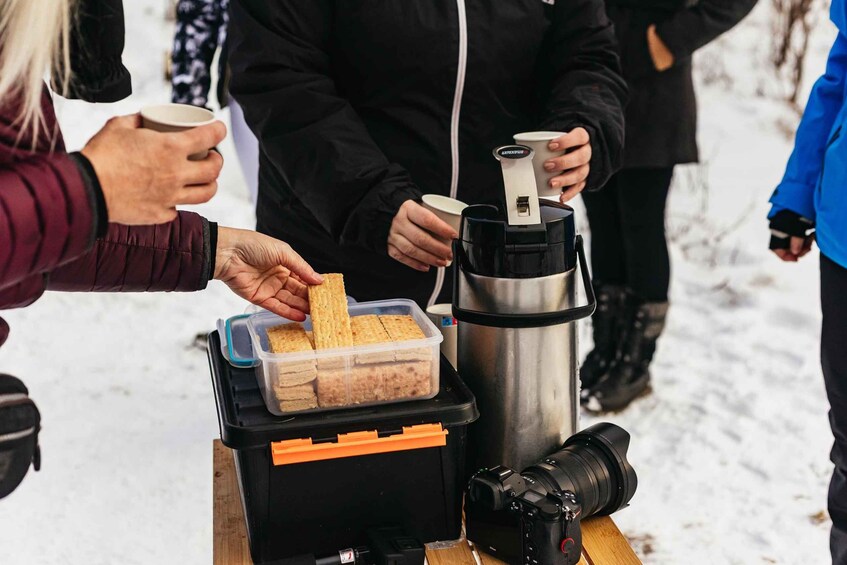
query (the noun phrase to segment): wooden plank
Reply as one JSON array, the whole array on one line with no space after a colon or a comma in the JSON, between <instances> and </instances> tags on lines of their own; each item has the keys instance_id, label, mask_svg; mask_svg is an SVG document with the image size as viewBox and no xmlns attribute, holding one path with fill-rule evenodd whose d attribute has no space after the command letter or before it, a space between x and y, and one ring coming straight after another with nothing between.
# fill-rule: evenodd
<instances>
[{"instance_id":1,"label":"wooden plank","mask_svg":"<svg viewBox=\"0 0 847 565\"><path fill-rule=\"evenodd\" d=\"M213 484L213 565L252 565L247 537L246 528L232 452L216 439L213 446L213 467L214 471Z\"/></svg>"},{"instance_id":2,"label":"wooden plank","mask_svg":"<svg viewBox=\"0 0 847 565\"><path fill-rule=\"evenodd\" d=\"M471 549L465 541L461 541L454 547L449 549L427 550L427 560L430 565L475 565L475 561Z\"/></svg>"},{"instance_id":3,"label":"wooden plank","mask_svg":"<svg viewBox=\"0 0 847 565\"><path fill-rule=\"evenodd\" d=\"M582 523L582 531L584 552L588 565L642 565L640 561L626 539L612 520L608 517L590 518Z\"/></svg>"},{"instance_id":4,"label":"wooden plank","mask_svg":"<svg viewBox=\"0 0 847 565\"><path fill-rule=\"evenodd\" d=\"M479 554L482 565L507 565L503 562L483 552L478 550L478 554ZM585 555L583 554L578 564L579 565L590 565L587 560ZM610 565L617 565L610 562ZM470 563L474 563L472 560Z\"/></svg>"},{"instance_id":5,"label":"wooden plank","mask_svg":"<svg viewBox=\"0 0 847 565\"><path fill-rule=\"evenodd\" d=\"M216 439L213 446L213 467L214 471L213 486L213 565L251 565L245 522L232 452ZM612 520L607 517L589 519L582 524L583 531L584 553L579 565L640 565L641 563ZM469 544L462 542L451 548L427 551L427 559L430 565L477 565ZM481 565L506 565L501 561L479 551Z\"/></svg>"}]
</instances>

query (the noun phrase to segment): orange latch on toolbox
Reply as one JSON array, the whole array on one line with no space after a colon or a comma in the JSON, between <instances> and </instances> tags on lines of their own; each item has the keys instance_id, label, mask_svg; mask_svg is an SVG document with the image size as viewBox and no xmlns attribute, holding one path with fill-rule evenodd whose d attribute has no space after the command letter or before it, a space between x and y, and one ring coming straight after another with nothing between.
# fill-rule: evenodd
<instances>
[{"instance_id":1,"label":"orange latch on toolbox","mask_svg":"<svg viewBox=\"0 0 847 565\"><path fill-rule=\"evenodd\" d=\"M311 438L272 442L271 447L273 462L275 466L358 456L445 446L448 433L440 424L426 424L403 428L403 433L380 438L377 431L365 431L338 435L337 443L325 443L313 444Z\"/></svg>"}]
</instances>

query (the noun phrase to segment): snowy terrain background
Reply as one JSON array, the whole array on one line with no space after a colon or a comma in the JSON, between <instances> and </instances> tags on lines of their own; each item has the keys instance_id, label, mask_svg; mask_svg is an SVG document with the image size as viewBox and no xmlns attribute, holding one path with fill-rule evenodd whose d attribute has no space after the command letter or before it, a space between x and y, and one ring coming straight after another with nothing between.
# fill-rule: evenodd
<instances>
[{"instance_id":1,"label":"snowy terrain background","mask_svg":"<svg viewBox=\"0 0 847 565\"><path fill-rule=\"evenodd\" d=\"M816 254L797 265L781 264L767 252L766 203L789 155L797 114L777 98L778 87L769 69L770 5L765 0L741 26L697 55L703 165L679 168L670 202L668 226L672 241L674 273L671 316L654 365L654 394L611 419L632 433L631 457L641 480L631 506L614 517L646 563L828 563L828 519L824 506L830 470L827 407L818 361L819 299ZM219 434L205 353L191 346L196 333L211 330L217 318L240 313L246 305L215 281L204 293L184 295L119 295L49 294L29 309L3 313L13 327L9 342L0 352L0 369L25 379L43 414L43 470L29 475L20 489L0 504L0 562L6 565L63 564L210 563L212 542L211 441ZM173 31L164 18L166 0L135 0L125 3L128 28L125 60L134 77L135 96L119 104L95 106L61 100L57 105L69 148L78 149L112 114L136 112L142 105L168 101L169 89L163 81L163 59ZM198 209L212 220L239 227L253 227L253 217L232 146L222 147L227 160L217 197ZM822 68L836 29L821 16L813 33L804 95ZM590 342L588 327L582 329L584 354Z\"/></svg>"}]
</instances>

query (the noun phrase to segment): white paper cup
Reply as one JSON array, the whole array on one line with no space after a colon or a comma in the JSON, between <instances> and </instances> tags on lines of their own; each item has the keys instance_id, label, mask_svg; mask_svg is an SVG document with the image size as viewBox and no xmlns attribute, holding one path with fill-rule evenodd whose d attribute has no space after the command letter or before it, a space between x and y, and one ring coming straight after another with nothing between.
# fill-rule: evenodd
<instances>
[{"instance_id":1,"label":"white paper cup","mask_svg":"<svg viewBox=\"0 0 847 565\"><path fill-rule=\"evenodd\" d=\"M544 164L547 160L564 155L566 151L549 151L548 146L550 141L562 136L565 132L540 131L536 132L526 132L517 134L513 137L516 143L527 146L534 150L533 165L536 181L538 197L559 197L562 192L562 188L550 188L549 181L553 178L560 175L560 171L549 172L544 169Z\"/></svg>"},{"instance_id":2,"label":"white paper cup","mask_svg":"<svg viewBox=\"0 0 847 565\"><path fill-rule=\"evenodd\" d=\"M440 331L444 339L441 345L441 352L448 360L455 369L457 366L457 322L452 313L452 304L437 304L430 307L426 310L427 315Z\"/></svg>"},{"instance_id":3,"label":"white paper cup","mask_svg":"<svg viewBox=\"0 0 847 565\"><path fill-rule=\"evenodd\" d=\"M458 200L444 196L432 194L427 194L422 197L423 206L432 212L442 220L453 228L458 235L461 224L461 215L463 211L468 205Z\"/></svg>"},{"instance_id":4,"label":"white paper cup","mask_svg":"<svg viewBox=\"0 0 847 565\"><path fill-rule=\"evenodd\" d=\"M142 127L164 133L172 133L179 132L210 124L216 121L214 113L206 109L194 106L182 104L164 104L146 107L141 110ZM189 156L189 160L202 160L208 156L208 150Z\"/></svg>"},{"instance_id":5,"label":"white paper cup","mask_svg":"<svg viewBox=\"0 0 847 565\"><path fill-rule=\"evenodd\" d=\"M468 205L458 200L444 196L432 194L427 194L422 197L423 206L453 228L457 234L459 234L461 225L461 216L462 212ZM449 267L452 263L451 261L447 266Z\"/></svg>"}]
</instances>

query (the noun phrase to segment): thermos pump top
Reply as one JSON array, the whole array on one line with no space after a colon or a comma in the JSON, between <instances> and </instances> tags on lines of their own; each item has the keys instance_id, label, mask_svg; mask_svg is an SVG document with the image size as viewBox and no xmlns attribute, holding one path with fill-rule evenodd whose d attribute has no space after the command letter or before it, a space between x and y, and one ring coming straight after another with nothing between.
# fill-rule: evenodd
<instances>
[{"instance_id":1,"label":"thermos pump top","mask_svg":"<svg viewBox=\"0 0 847 565\"><path fill-rule=\"evenodd\" d=\"M486 205L470 206L463 216L461 235L459 240L460 252L464 259L463 268L476 275L494 277L526 279L542 277L567 272L574 268L577 260L574 212L570 207L557 203L544 201L539 207L541 223L536 225L510 226L497 206Z\"/></svg>"}]
</instances>

